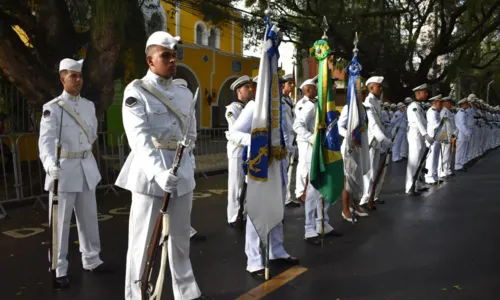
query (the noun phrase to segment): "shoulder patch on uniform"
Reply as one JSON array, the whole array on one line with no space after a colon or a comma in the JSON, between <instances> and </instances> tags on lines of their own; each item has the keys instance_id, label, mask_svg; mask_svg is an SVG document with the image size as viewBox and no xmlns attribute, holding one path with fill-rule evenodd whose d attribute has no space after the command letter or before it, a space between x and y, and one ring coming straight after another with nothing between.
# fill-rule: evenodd
<instances>
[{"instance_id":1,"label":"shoulder patch on uniform","mask_svg":"<svg viewBox=\"0 0 500 300\"><path fill-rule=\"evenodd\" d=\"M303 107L299 107L298 110L301 110L302 108Z\"/></svg>"},{"instance_id":2,"label":"shoulder patch on uniform","mask_svg":"<svg viewBox=\"0 0 500 300\"><path fill-rule=\"evenodd\" d=\"M417 111L417 108L414 108L413 111Z\"/></svg>"},{"instance_id":3,"label":"shoulder patch on uniform","mask_svg":"<svg viewBox=\"0 0 500 300\"><path fill-rule=\"evenodd\" d=\"M233 114L230 110L227 114L227 117L231 118L233 115Z\"/></svg>"},{"instance_id":4,"label":"shoulder patch on uniform","mask_svg":"<svg viewBox=\"0 0 500 300\"><path fill-rule=\"evenodd\" d=\"M44 118L49 117L51 113L50 110L44 110L43 112L43 116Z\"/></svg>"},{"instance_id":5,"label":"shoulder patch on uniform","mask_svg":"<svg viewBox=\"0 0 500 300\"><path fill-rule=\"evenodd\" d=\"M133 97L128 97L125 101L125 105L129 107L132 107L137 104L137 99Z\"/></svg>"}]
</instances>

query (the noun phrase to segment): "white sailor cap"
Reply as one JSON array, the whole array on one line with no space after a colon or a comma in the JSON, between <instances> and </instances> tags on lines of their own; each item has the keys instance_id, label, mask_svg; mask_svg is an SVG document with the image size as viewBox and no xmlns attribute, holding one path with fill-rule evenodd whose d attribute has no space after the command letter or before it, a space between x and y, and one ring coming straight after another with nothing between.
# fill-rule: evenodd
<instances>
[{"instance_id":1,"label":"white sailor cap","mask_svg":"<svg viewBox=\"0 0 500 300\"><path fill-rule=\"evenodd\" d=\"M64 58L66 59L61 60L59 66L59 72L63 71L64 70L79 72L81 72L83 64L84 59L76 61L72 59L68 58Z\"/></svg>"},{"instance_id":2,"label":"white sailor cap","mask_svg":"<svg viewBox=\"0 0 500 300\"><path fill-rule=\"evenodd\" d=\"M469 101L475 99L477 99L477 96L474 94L470 94L467 98Z\"/></svg>"},{"instance_id":3,"label":"white sailor cap","mask_svg":"<svg viewBox=\"0 0 500 300\"><path fill-rule=\"evenodd\" d=\"M187 87L188 83L187 85L187 81L181 78L177 78L177 79L172 80L173 83L179 85L181 85Z\"/></svg>"},{"instance_id":4,"label":"white sailor cap","mask_svg":"<svg viewBox=\"0 0 500 300\"><path fill-rule=\"evenodd\" d=\"M281 79L284 81L294 80L293 79L293 74L289 73L289 74L284 75Z\"/></svg>"},{"instance_id":5,"label":"white sailor cap","mask_svg":"<svg viewBox=\"0 0 500 300\"><path fill-rule=\"evenodd\" d=\"M406 107L404 103L400 102L395 106L398 108L402 108Z\"/></svg>"},{"instance_id":6,"label":"white sailor cap","mask_svg":"<svg viewBox=\"0 0 500 300\"><path fill-rule=\"evenodd\" d=\"M177 36L175 37L164 31L157 31L150 35L150 36L147 41L145 49L145 52L149 46L156 45L162 46L168 49L173 50L175 49L175 47L179 42L181 38Z\"/></svg>"},{"instance_id":7,"label":"white sailor cap","mask_svg":"<svg viewBox=\"0 0 500 300\"><path fill-rule=\"evenodd\" d=\"M390 105L390 103L386 102L384 102L383 105L385 107L389 107Z\"/></svg>"},{"instance_id":8,"label":"white sailor cap","mask_svg":"<svg viewBox=\"0 0 500 300\"><path fill-rule=\"evenodd\" d=\"M429 101L436 101L436 100L438 101L442 99L442 95L440 94L438 95L437 95L429 99Z\"/></svg>"},{"instance_id":9,"label":"white sailor cap","mask_svg":"<svg viewBox=\"0 0 500 300\"><path fill-rule=\"evenodd\" d=\"M406 97L404 101L405 104L408 104L412 102L414 100L410 97Z\"/></svg>"},{"instance_id":10,"label":"white sailor cap","mask_svg":"<svg viewBox=\"0 0 500 300\"><path fill-rule=\"evenodd\" d=\"M251 80L255 83L257 83L259 76L258 75L256 76Z\"/></svg>"},{"instance_id":11,"label":"white sailor cap","mask_svg":"<svg viewBox=\"0 0 500 300\"><path fill-rule=\"evenodd\" d=\"M243 85L251 82L250 77L246 75L244 75L237 79L231 84L230 89L234 91Z\"/></svg>"},{"instance_id":12,"label":"white sailor cap","mask_svg":"<svg viewBox=\"0 0 500 300\"><path fill-rule=\"evenodd\" d=\"M440 100L445 101L449 101L454 102L454 101L451 96L448 96L444 97Z\"/></svg>"},{"instance_id":13,"label":"white sailor cap","mask_svg":"<svg viewBox=\"0 0 500 300\"><path fill-rule=\"evenodd\" d=\"M316 86L317 82L317 78L318 76L313 77L315 78L308 79L303 82L300 87L300 89L301 89L307 85L312 85Z\"/></svg>"},{"instance_id":14,"label":"white sailor cap","mask_svg":"<svg viewBox=\"0 0 500 300\"><path fill-rule=\"evenodd\" d=\"M382 84L382 83L384 79L384 77L380 76L373 76L369 78L366 82L366 86L367 86L372 83Z\"/></svg>"},{"instance_id":15,"label":"white sailor cap","mask_svg":"<svg viewBox=\"0 0 500 300\"><path fill-rule=\"evenodd\" d=\"M427 84L423 84L419 86L418 86L411 90L414 92L425 90L428 90L428 86Z\"/></svg>"},{"instance_id":16,"label":"white sailor cap","mask_svg":"<svg viewBox=\"0 0 500 300\"><path fill-rule=\"evenodd\" d=\"M389 106L392 108L396 108L396 105L397 104L393 103Z\"/></svg>"},{"instance_id":17,"label":"white sailor cap","mask_svg":"<svg viewBox=\"0 0 500 300\"><path fill-rule=\"evenodd\" d=\"M461 99L457 104L460 105L468 103L468 99L466 98Z\"/></svg>"}]
</instances>

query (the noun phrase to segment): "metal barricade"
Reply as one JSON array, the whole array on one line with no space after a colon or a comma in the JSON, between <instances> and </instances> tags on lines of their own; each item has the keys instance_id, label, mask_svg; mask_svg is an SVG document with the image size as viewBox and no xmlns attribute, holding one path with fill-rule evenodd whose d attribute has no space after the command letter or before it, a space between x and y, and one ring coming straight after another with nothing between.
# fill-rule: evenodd
<instances>
[{"instance_id":1,"label":"metal barricade","mask_svg":"<svg viewBox=\"0 0 500 300\"><path fill-rule=\"evenodd\" d=\"M42 200L42 197L48 197L48 192L44 190L45 177L46 175L40 160L39 158L38 143L38 133L22 133L16 138L15 147L15 151L17 159L16 168L17 166L18 197L16 201L36 199L34 206L39 203L42 207L47 208Z\"/></svg>"},{"instance_id":2,"label":"metal barricade","mask_svg":"<svg viewBox=\"0 0 500 300\"><path fill-rule=\"evenodd\" d=\"M17 201L19 198L19 183L17 179L18 178L17 174L18 170L16 162L17 158L15 144L12 138L8 136L4 135L0 135L0 139L2 144L0 148L0 173L2 185L0 192L0 219L4 218L7 214L3 206L3 204L10 202Z\"/></svg>"},{"instance_id":3,"label":"metal barricade","mask_svg":"<svg viewBox=\"0 0 500 300\"><path fill-rule=\"evenodd\" d=\"M121 142L120 136L114 133L108 132L99 132L98 137L94 145L93 150L98 166L102 178L97 187L98 188L106 188L105 194L111 190L117 195L118 195L114 184L122 166L121 152L120 148Z\"/></svg>"}]
</instances>

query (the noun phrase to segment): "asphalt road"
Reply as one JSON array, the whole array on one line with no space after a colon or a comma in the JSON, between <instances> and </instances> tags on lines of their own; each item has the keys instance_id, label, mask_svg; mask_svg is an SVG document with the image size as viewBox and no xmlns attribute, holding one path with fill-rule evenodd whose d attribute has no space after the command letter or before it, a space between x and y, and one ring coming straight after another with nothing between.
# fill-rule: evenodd
<instances>
[{"instance_id":1,"label":"asphalt road","mask_svg":"<svg viewBox=\"0 0 500 300\"><path fill-rule=\"evenodd\" d=\"M265 299L500 299L500 289L500 183L500 151L496 150L483 158L466 173L453 177L438 189L434 188L419 197L410 197L403 194L405 163L391 165L382 195L387 204L377 206L378 210L354 226L341 219L339 202L330 211L331 224L344 235L339 238L328 238L323 248L309 245L303 241L304 227L303 208L286 209L285 226L285 247L289 253L300 258L302 267L307 269L266 295ZM41 209L35 210L28 206L8 209L9 218L0 222L0 300L15 299L123 299L123 290L127 236L128 209L131 195L124 191L119 196L98 194L102 249L101 258L115 270L114 274L101 275L91 274L82 271L77 242L77 230L73 228L70 235L69 272L73 285L68 291L51 292L46 247L41 243L47 239L47 213ZM245 272L244 234L228 227L225 218L227 174L198 179L192 218L193 226L209 238L204 242L192 242L191 255L195 275L203 293L218 299L236 299L251 290L261 284ZM172 299L170 280L167 276L163 299ZM273 276L286 270L273 268ZM255 295L252 299L263 298Z\"/></svg>"}]
</instances>

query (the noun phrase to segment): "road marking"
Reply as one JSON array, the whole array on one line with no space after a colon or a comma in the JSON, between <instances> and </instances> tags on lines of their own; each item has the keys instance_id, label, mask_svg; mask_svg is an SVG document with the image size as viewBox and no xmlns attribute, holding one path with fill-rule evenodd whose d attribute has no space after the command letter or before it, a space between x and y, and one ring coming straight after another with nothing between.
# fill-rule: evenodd
<instances>
[{"instance_id":1,"label":"road marking","mask_svg":"<svg viewBox=\"0 0 500 300\"><path fill-rule=\"evenodd\" d=\"M261 284L255 288L244 294L238 297L236 300L255 300L260 299L266 296L300 275L309 269L302 267L298 266L294 266L273 278Z\"/></svg>"}]
</instances>

